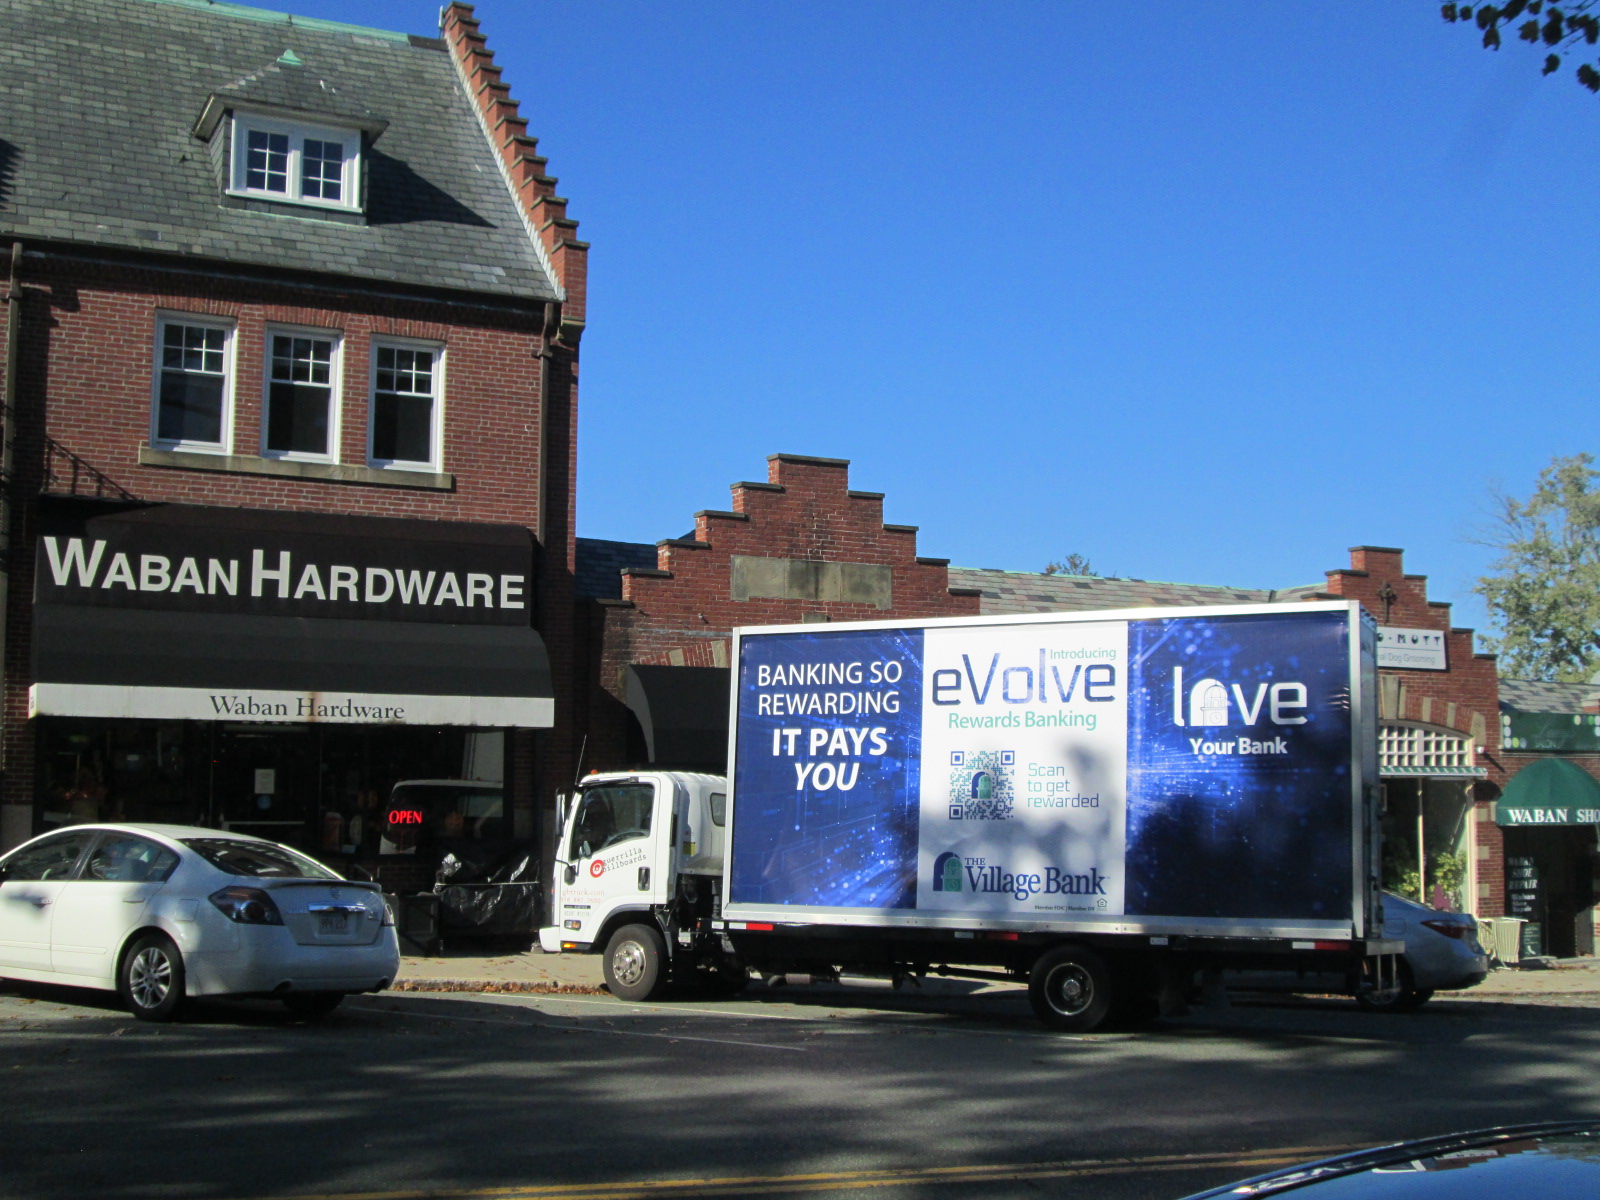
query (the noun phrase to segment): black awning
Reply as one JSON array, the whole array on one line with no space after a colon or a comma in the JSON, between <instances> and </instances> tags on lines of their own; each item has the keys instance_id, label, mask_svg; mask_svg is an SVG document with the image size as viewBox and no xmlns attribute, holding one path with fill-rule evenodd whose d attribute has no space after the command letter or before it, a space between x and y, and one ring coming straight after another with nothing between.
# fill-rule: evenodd
<instances>
[{"instance_id":1,"label":"black awning","mask_svg":"<svg viewBox=\"0 0 1600 1200\"><path fill-rule=\"evenodd\" d=\"M626 668L626 701L642 728L651 764L723 772L727 764L730 673L729 668L631 665Z\"/></svg>"},{"instance_id":2,"label":"black awning","mask_svg":"<svg viewBox=\"0 0 1600 1200\"><path fill-rule=\"evenodd\" d=\"M553 691L547 654L538 633L528 627L255 616L41 605L34 610L32 712L37 715L258 719L543 727L553 722Z\"/></svg>"}]
</instances>

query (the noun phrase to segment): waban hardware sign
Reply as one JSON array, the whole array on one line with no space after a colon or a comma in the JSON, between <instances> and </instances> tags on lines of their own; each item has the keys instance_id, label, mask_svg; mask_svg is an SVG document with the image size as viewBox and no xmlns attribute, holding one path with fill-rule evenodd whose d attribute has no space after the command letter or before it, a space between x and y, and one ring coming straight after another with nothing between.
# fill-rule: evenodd
<instances>
[{"instance_id":1,"label":"waban hardware sign","mask_svg":"<svg viewBox=\"0 0 1600 1200\"><path fill-rule=\"evenodd\" d=\"M387 537L352 520L340 534L314 528L248 529L107 519L53 533L47 528L38 539L36 603L217 613L477 624L527 625L528 621L531 549L502 540L480 543L423 538Z\"/></svg>"},{"instance_id":2,"label":"waban hardware sign","mask_svg":"<svg viewBox=\"0 0 1600 1200\"><path fill-rule=\"evenodd\" d=\"M554 716L543 647L530 625L532 540L525 528L218 509L177 504L47 509L41 513L35 560L35 679L29 706L34 715L131 716L187 719L540 727Z\"/></svg>"},{"instance_id":3,"label":"waban hardware sign","mask_svg":"<svg viewBox=\"0 0 1600 1200\"><path fill-rule=\"evenodd\" d=\"M1347 610L1308 613L758 634L741 637L730 902L749 910L897 910L910 914L1092 921L1156 917L1347 919L1351 855L1351 659Z\"/></svg>"}]
</instances>

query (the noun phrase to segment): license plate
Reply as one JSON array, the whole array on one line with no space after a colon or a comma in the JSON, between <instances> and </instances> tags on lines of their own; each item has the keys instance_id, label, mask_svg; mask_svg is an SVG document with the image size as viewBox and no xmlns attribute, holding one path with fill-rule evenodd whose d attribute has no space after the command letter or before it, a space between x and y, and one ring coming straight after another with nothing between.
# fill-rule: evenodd
<instances>
[{"instance_id":1,"label":"license plate","mask_svg":"<svg viewBox=\"0 0 1600 1200\"><path fill-rule=\"evenodd\" d=\"M344 913L323 913L318 915L318 934L342 934L347 932L348 915Z\"/></svg>"}]
</instances>

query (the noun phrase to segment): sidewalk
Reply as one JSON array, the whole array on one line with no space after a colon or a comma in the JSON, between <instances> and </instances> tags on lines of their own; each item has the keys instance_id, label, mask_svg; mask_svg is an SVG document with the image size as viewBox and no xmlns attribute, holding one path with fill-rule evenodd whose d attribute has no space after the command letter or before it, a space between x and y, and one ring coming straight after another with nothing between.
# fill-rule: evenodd
<instances>
[{"instance_id":1,"label":"sidewalk","mask_svg":"<svg viewBox=\"0 0 1600 1200\"><path fill-rule=\"evenodd\" d=\"M476 951L469 945L448 948L442 956L409 956L402 959L401 972L392 990L595 994L604 991L600 956L593 954L545 954L536 947L521 953ZM1494 970L1482 984L1464 991L1438 993L1441 999L1511 1000L1544 996L1577 998L1591 993L1600 1002L1600 957L1563 960L1539 959L1522 966Z\"/></svg>"}]
</instances>

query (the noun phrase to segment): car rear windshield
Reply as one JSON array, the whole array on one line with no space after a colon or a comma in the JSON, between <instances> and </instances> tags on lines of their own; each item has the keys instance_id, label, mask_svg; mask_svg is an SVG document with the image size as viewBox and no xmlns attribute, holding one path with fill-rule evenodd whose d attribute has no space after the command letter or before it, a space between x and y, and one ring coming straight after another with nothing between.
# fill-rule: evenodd
<instances>
[{"instance_id":1,"label":"car rear windshield","mask_svg":"<svg viewBox=\"0 0 1600 1200\"><path fill-rule=\"evenodd\" d=\"M183 843L217 868L232 875L277 878L338 879L342 877L313 859L276 844L244 841L226 838L185 838Z\"/></svg>"}]
</instances>

